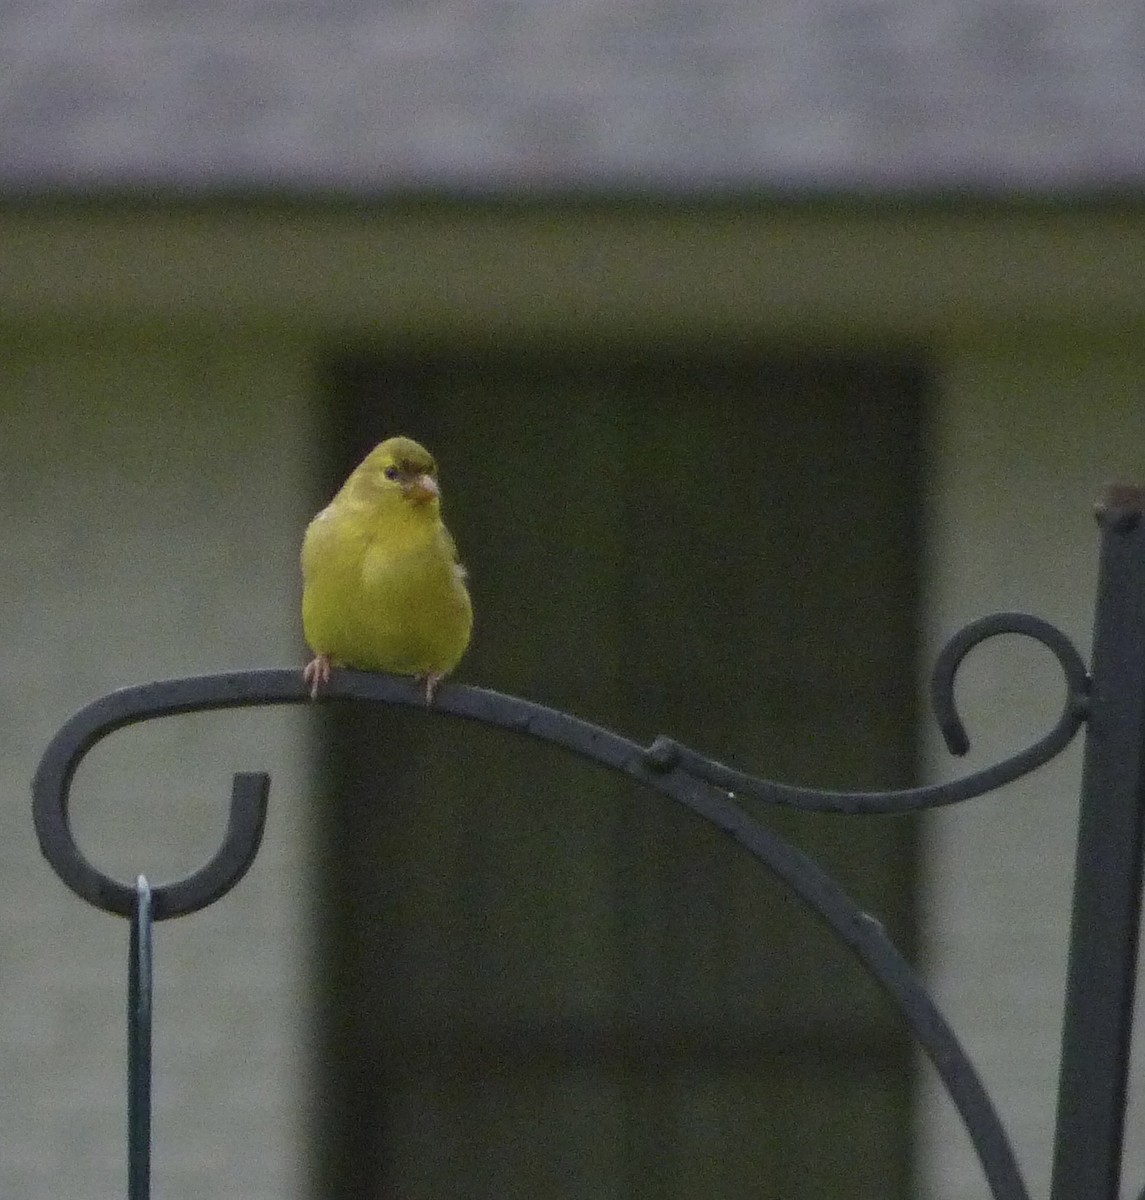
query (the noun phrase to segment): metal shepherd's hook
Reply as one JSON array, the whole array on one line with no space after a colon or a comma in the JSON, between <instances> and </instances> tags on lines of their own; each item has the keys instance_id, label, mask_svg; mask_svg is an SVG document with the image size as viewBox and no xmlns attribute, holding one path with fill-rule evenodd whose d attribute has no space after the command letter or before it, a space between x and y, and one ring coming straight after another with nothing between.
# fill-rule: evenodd
<instances>
[{"instance_id":1,"label":"metal shepherd's hook","mask_svg":"<svg viewBox=\"0 0 1145 1200\"><path fill-rule=\"evenodd\" d=\"M70 786L80 760L101 737L122 726L155 714L141 711L132 703L142 688L113 693L81 711L60 730L45 752L33 783L34 820L42 851L62 880L81 897L101 909L130 919L127 1012L127 1049L128 1199L149 1200L151 1145L152 945L153 921L190 914L218 900L242 878L258 853L266 817L269 777L265 774L239 774L234 777L227 828L222 845L208 863L185 879L152 888L143 874L129 887L95 868L77 846L71 831L68 808Z\"/></svg>"},{"instance_id":2,"label":"metal shepherd's hook","mask_svg":"<svg viewBox=\"0 0 1145 1200\"><path fill-rule=\"evenodd\" d=\"M894 1002L940 1075L969 1132L995 1200L1028 1200L1028 1193L1000 1119L974 1067L920 979L877 920L862 910L815 862L746 812L743 800L852 815L916 811L981 795L1032 771L1059 753L1095 711L1104 723L1108 700L1091 689L1089 676L1075 648L1061 632L1040 619L1020 613L1002 613L977 621L955 635L939 655L932 681L932 703L950 750L963 754L969 744L953 698L954 677L967 654L981 642L1000 635L1019 635L1040 642L1057 660L1066 683L1062 711L1054 726L1030 745L997 764L948 783L884 792L834 792L795 787L747 775L662 736L647 747L563 712L484 689L447 683L435 697L432 713L475 721L556 745L617 772L681 804L713 824L758 861L835 931ZM72 837L68 814L69 790L80 760L101 738L124 726L166 715L230 708L311 702L299 670L256 670L151 683L110 693L73 715L48 745L33 783L35 826L44 855L66 885L94 906L131 920L129 1007L129 1200L148 1200L150 1164L151 923L191 913L218 900L242 878L258 851L266 815L269 778L260 772L234 775L226 836L212 860L185 879L153 887L141 875L133 886L108 877L87 860ZM322 700L381 703L426 711L423 690L411 679L352 670L335 670ZM1133 561L1139 569L1142 546L1117 547L1109 539L1124 526L1111 516L1106 523L1106 549L1110 562ZM1137 598L1136 576L1113 590ZM1061 1190L1054 1200L1106 1193Z\"/></svg>"}]
</instances>

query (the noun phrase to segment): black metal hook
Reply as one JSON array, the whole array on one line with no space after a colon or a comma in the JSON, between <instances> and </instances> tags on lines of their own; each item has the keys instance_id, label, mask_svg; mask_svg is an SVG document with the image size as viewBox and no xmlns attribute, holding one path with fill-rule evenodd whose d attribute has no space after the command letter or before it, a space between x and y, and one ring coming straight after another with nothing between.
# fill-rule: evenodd
<instances>
[{"instance_id":1,"label":"black metal hook","mask_svg":"<svg viewBox=\"0 0 1145 1200\"><path fill-rule=\"evenodd\" d=\"M894 1001L938 1071L973 1140L993 1192L999 1200L1028 1200L1028 1194L998 1116L973 1066L919 979L874 918L863 912L819 866L739 808L734 792L801 808L848 812L888 812L943 804L987 791L1034 769L1065 747L1086 717L1087 675L1075 648L1054 626L1025 614L1003 613L972 623L947 642L935 666L931 692L937 716L952 751L966 750L966 736L953 701L953 679L965 655L984 639L1007 632L1033 637L1048 647L1060 663L1067 682L1066 707L1054 728L1030 747L994 766L950 784L882 793L832 793L792 787L743 775L661 736L648 748L565 713L484 689L447 683L437 694L432 711L498 727L546 741L629 776L685 806L726 832L834 929ZM84 899L107 911L130 917L137 906L137 889L106 877L86 860L73 839L68 822L68 791L81 758L97 741L118 728L155 717L220 708L308 703L309 695L299 670L259 670L165 681L116 691L79 711L62 728L46 749L33 783L35 824L43 852L63 881ZM155 920L191 913L219 898L241 878L257 853L266 813L268 778L263 774L235 775L227 832L220 850L204 867L186 879L153 889ZM423 690L408 678L350 670L336 670L323 699L385 703L425 710Z\"/></svg>"},{"instance_id":2,"label":"black metal hook","mask_svg":"<svg viewBox=\"0 0 1145 1200\"><path fill-rule=\"evenodd\" d=\"M229 681L229 685L204 691L199 680L178 680L117 690L78 711L58 732L45 750L33 781L33 818L42 852L64 883L82 898L104 911L131 918L137 907L137 888L111 878L93 865L80 850L72 834L68 809L71 784L81 759L98 741L117 729L152 718L212 708L305 700L300 680L287 671L278 673L294 680L296 695L284 695L271 699L254 698L244 675L206 677ZM269 778L265 773L241 773L234 775L225 837L218 851L206 864L184 879L156 887L152 892L151 914L156 921L189 914L214 902L236 885L252 864L259 848L266 819Z\"/></svg>"},{"instance_id":3,"label":"black metal hook","mask_svg":"<svg viewBox=\"0 0 1145 1200\"><path fill-rule=\"evenodd\" d=\"M906 812L951 804L990 792L1028 773L1055 757L1071 740L1087 717L1089 702L1089 676L1079 653L1063 632L1041 618L1018 612L1001 612L978 619L954 634L940 651L930 679L931 705L949 751L958 756L966 753L970 744L954 698L954 680L960 665L972 649L989 638L1010 633L1035 639L1051 651L1061 668L1067 686L1062 712L1052 728L1028 747L995 764L957 780L898 790L854 792L822 790L793 786L751 776L709 759L667 737L658 737L644 754L647 765L654 770L680 769L715 786L764 802L811 811L863 814Z\"/></svg>"}]
</instances>

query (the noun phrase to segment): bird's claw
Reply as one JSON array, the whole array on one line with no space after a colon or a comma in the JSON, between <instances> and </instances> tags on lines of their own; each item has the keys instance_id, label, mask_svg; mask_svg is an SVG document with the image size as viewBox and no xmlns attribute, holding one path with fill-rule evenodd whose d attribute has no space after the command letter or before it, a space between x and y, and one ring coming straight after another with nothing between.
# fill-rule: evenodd
<instances>
[{"instance_id":1,"label":"bird's claw","mask_svg":"<svg viewBox=\"0 0 1145 1200\"><path fill-rule=\"evenodd\" d=\"M321 689L329 683L331 676L331 666L329 656L319 654L306 665L303 670L303 680L309 686L311 699L317 699Z\"/></svg>"},{"instance_id":2,"label":"bird's claw","mask_svg":"<svg viewBox=\"0 0 1145 1200\"><path fill-rule=\"evenodd\" d=\"M427 706L432 706L435 693L444 676L444 672L430 672L424 678L424 683L426 702Z\"/></svg>"}]
</instances>

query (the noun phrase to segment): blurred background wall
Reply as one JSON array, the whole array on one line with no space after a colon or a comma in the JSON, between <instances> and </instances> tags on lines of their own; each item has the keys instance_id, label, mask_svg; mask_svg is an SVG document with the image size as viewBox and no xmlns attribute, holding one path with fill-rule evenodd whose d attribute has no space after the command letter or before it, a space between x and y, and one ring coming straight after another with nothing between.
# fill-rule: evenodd
<instances>
[{"instance_id":1,"label":"blurred background wall","mask_svg":"<svg viewBox=\"0 0 1145 1200\"><path fill-rule=\"evenodd\" d=\"M296 637L286 595L306 484L306 408L299 375L286 354L260 352L253 341L181 329L161 339L130 325L97 320L3 328L5 557L15 584L5 602L3 932L4 1013L3 1190L14 1195L95 1197L124 1189L125 928L46 879L27 814L28 774L61 716L98 694L133 681L291 658ZM297 1194L302 1170L308 1015L304 996L308 913L306 758L297 715L275 713L261 719L208 717L134 729L94 749L77 776L72 826L93 861L124 879L145 871L155 881L182 875L212 854L223 827L232 772L257 759L275 773L275 815L244 903L156 931L155 1122L157 1186L179 1196L215 1194L223 1172L237 1191L254 1196Z\"/></svg>"},{"instance_id":2,"label":"blurred background wall","mask_svg":"<svg viewBox=\"0 0 1145 1200\"><path fill-rule=\"evenodd\" d=\"M1142 259L1140 14L1130 6L969 5L940 15L921 5L502 5L146 12L111 2L83 9L11 9L0 21L0 365L6 565L0 837L0 1191L26 1197L91 1198L123 1186L123 928L72 899L38 859L26 785L46 740L71 709L115 686L168 675L301 660L296 553L303 525L370 441L401 426L439 452L450 518L473 573L479 634L459 677L561 705L644 738L663 731L769 775L824 785L893 785L953 774L922 708L923 676L945 636L980 613L1015 606L1049 617L1088 650L1096 541L1090 506L1108 478L1141 478ZM249 878L215 910L159 929L155 1173L162 1195L917 1196L966 1200L984 1187L956 1118L881 999L811 922L713 835L554 755L445 725L377 714L262 713L175 721L110 738L76 780L75 828L95 859L123 876L183 874L212 851L233 769L273 772L268 840ZM1079 763L1076 748L1029 781L922 822L768 819L827 863L918 959L996 1097L1035 1195L1046 1193ZM959 680L975 765L998 757L1052 720L1060 684L1033 650L998 646L977 652ZM1145 1166L1131 1119L1129 1178Z\"/></svg>"}]
</instances>

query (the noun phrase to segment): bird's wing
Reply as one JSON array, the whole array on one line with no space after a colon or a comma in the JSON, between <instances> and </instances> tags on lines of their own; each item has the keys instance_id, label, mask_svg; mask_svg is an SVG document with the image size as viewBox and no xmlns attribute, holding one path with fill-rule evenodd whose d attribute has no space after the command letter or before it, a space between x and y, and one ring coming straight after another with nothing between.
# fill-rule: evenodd
<instances>
[{"instance_id":1,"label":"bird's wing","mask_svg":"<svg viewBox=\"0 0 1145 1200\"><path fill-rule=\"evenodd\" d=\"M442 529L443 539L450 556L456 578L462 582L468 577L467 569L460 561L458 549L452 536L443 524Z\"/></svg>"},{"instance_id":2,"label":"bird's wing","mask_svg":"<svg viewBox=\"0 0 1145 1200\"><path fill-rule=\"evenodd\" d=\"M336 522L330 505L316 515L307 527L302 544L300 559L304 579L310 577L315 569L320 568L320 564L337 536Z\"/></svg>"}]
</instances>

